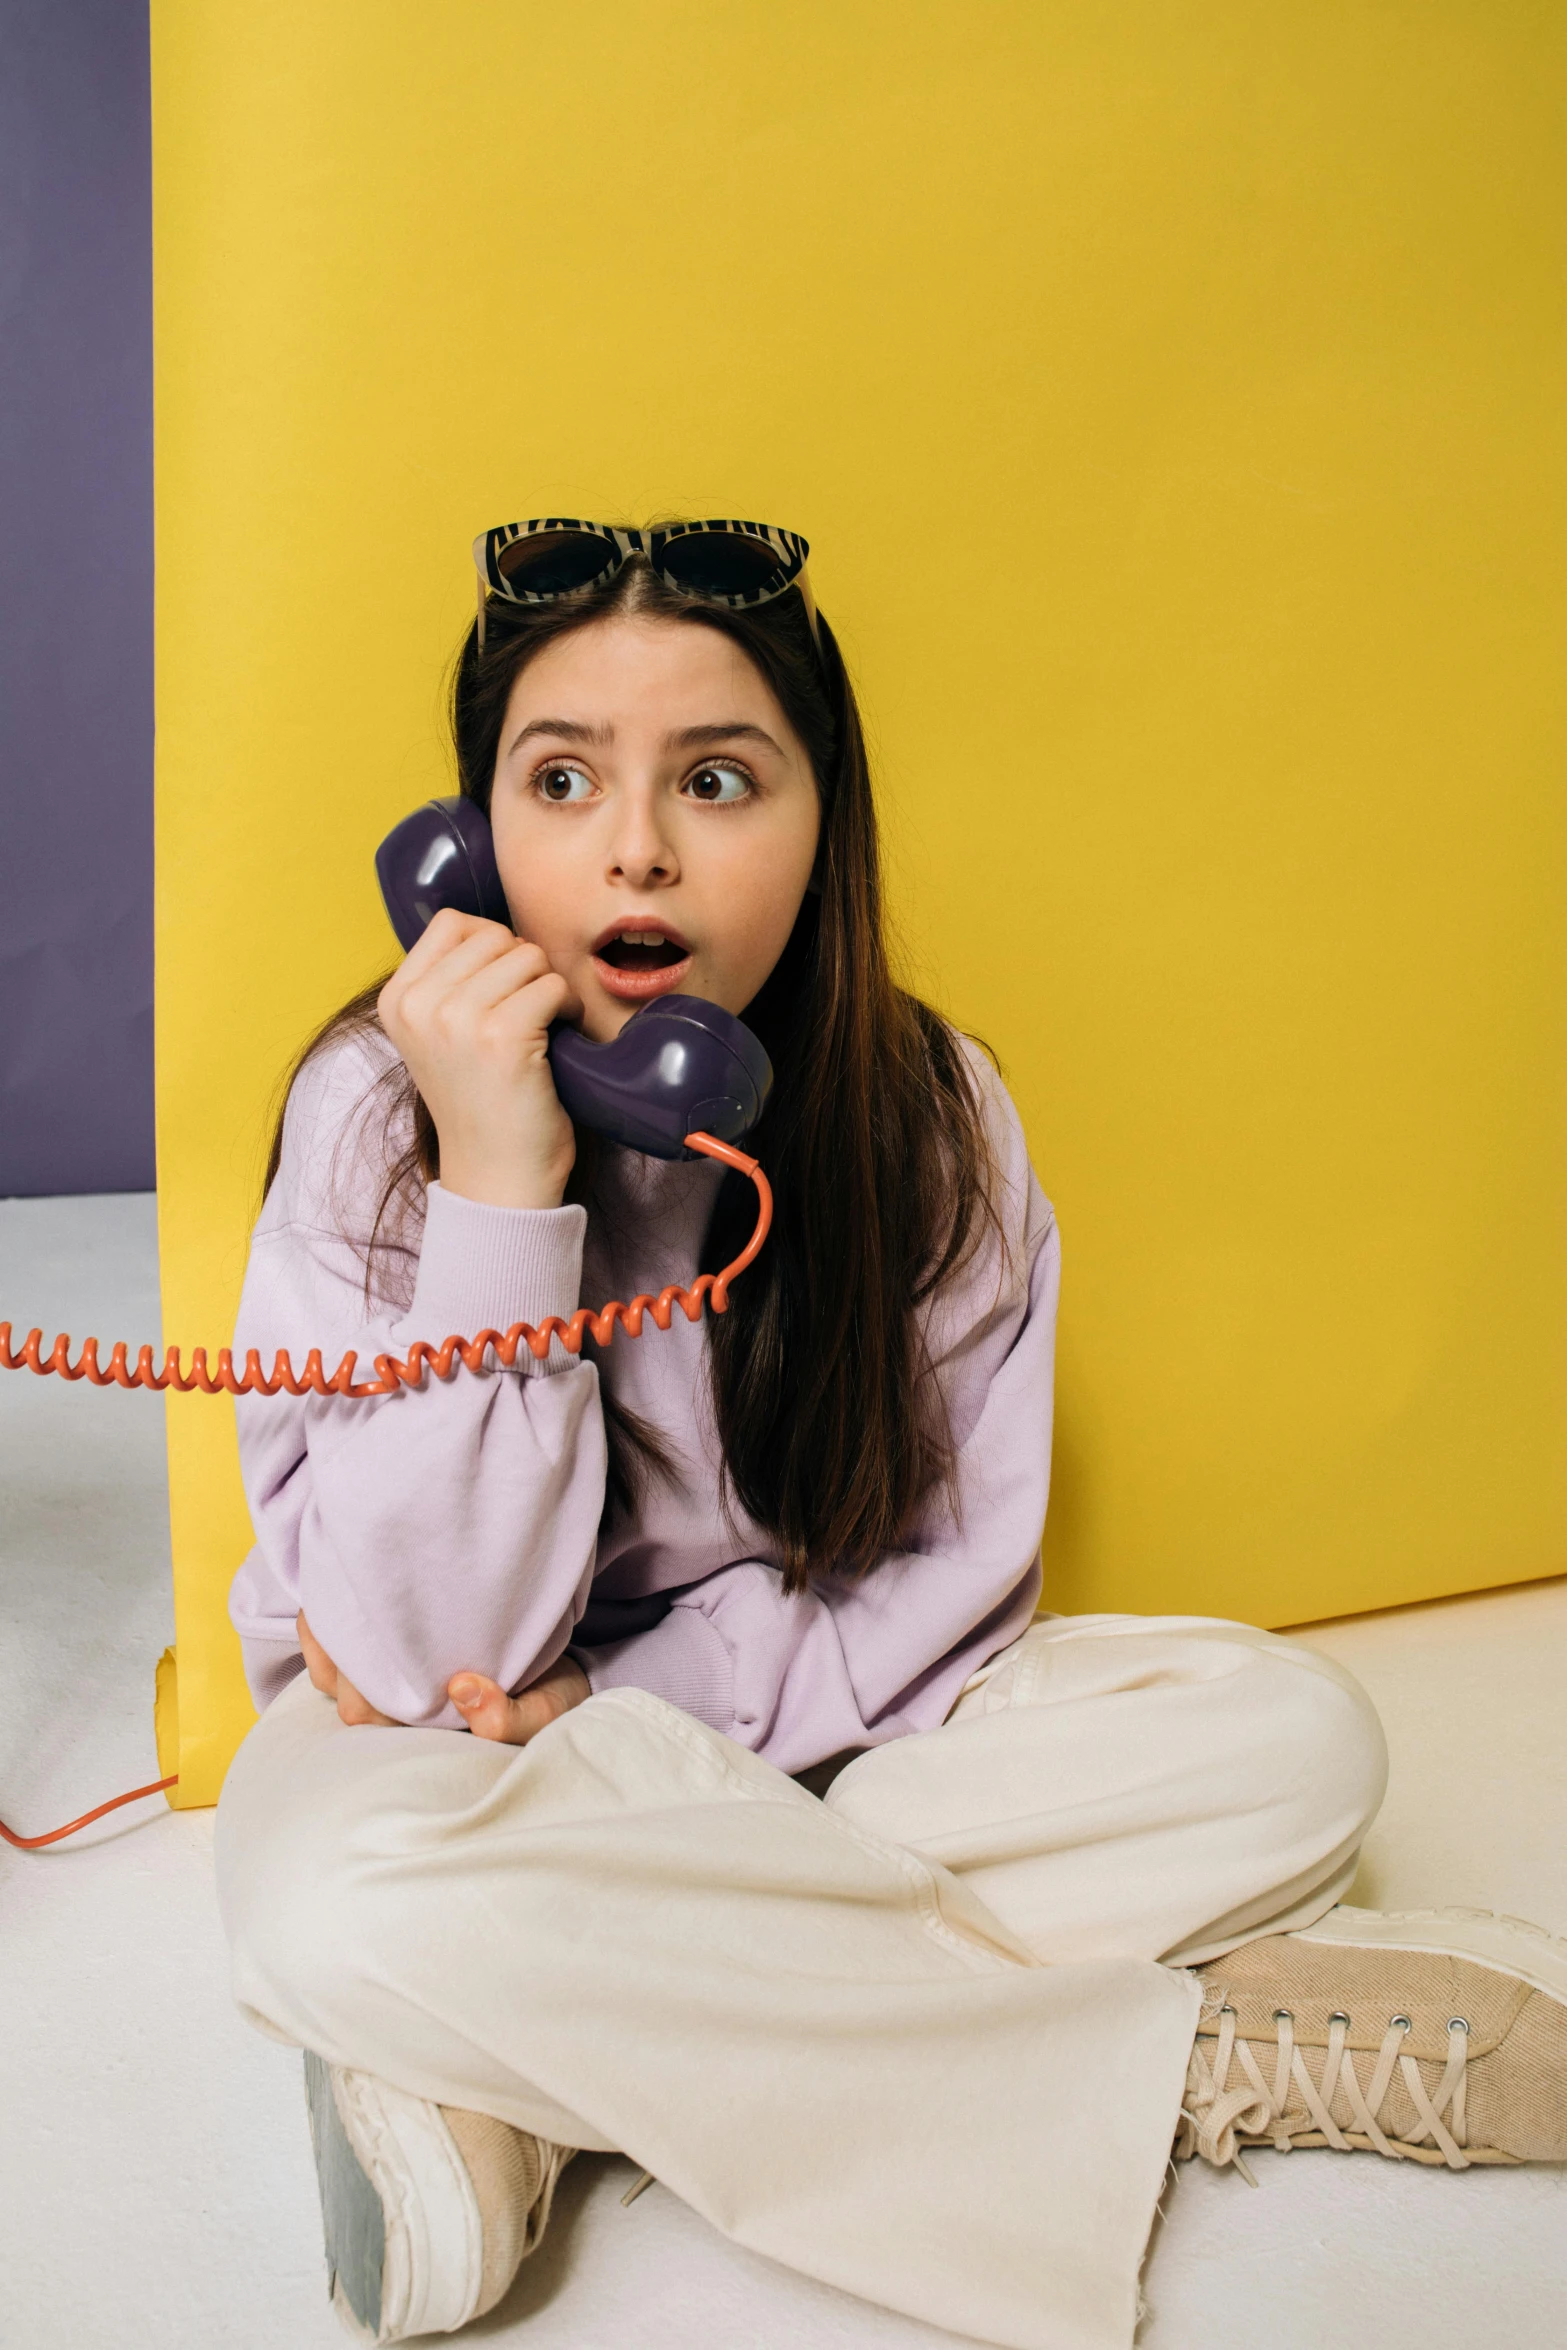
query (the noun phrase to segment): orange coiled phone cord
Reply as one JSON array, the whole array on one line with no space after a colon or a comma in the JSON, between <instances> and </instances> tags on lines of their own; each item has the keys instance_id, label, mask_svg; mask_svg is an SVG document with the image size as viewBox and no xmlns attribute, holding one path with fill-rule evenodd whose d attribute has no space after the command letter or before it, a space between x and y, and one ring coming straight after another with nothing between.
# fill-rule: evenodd
<instances>
[{"instance_id":1,"label":"orange coiled phone cord","mask_svg":"<svg viewBox=\"0 0 1567 2350\"><path fill-rule=\"evenodd\" d=\"M772 1223L772 1192L756 1160L703 1131L685 1137L687 1147L749 1177L758 1195L758 1220L744 1249L716 1275L704 1274L689 1286L669 1285L655 1297L641 1293L627 1305L614 1300L596 1312L580 1307L568 1322L554 1315L537 1327L519 1322L503 1333L488 1328L471 1339L451 1335L438 1347L418 1340L404 1358L376 1355L377 1380L355 1383L356 1350L350 1349L328 1379L319 1349L310 1350L302 1373L296 1374L287 1349L277 1351L270 1376L263 1372L257 1351L247 1350L243 1375L236 1377L230 1348L219 1349L215 1373L209 1370L206 1349L193 1349L189 1374L182 1370L179 1347L167 1348L162 1371L154 1371L152 1347L141 1347L133 1370L123 1340L113 1347L107 1367L99 1365L99 1340L87 1337L73 1365L68 1334L59 1334L45 1356L40 1328L31 1331L18 1352L11 1348L11 1324L0 1321L0 1368L58 1375L71 1383L85 1377L92 1385L202 1393L319 1395L361 1399L421 1385L427 1368L446 1381L461 1367L476 1372L491 1352L497 1365L512 1368L522 1344L541 1361L555 1338L573 1355L580 1352L585 1334L607 1347L619 1327L630 1337L640 1336L646 1316L667 1332L676 1306L694 1323L709 1303L716 1314L727 1310L729 1285L758 1255ZM18 1849L36 1849L62 1839L114 1809L177 1784L176 1774L115 1798L61 1828L36 1838L22 1838L0 1821L0 1839Z\"/></svg>"}]
</instances>

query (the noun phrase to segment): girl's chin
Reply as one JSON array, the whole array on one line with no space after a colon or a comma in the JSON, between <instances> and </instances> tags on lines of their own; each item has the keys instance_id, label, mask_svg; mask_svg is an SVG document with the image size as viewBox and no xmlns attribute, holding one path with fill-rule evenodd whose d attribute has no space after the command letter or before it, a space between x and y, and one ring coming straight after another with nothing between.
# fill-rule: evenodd
<instances>
[{"instance_id":1,"label":"girl's chin","mask_svg":"<svg viewBox=\"0 0 1567 2350\"><path fill-rule=\"evenodd\" d=\"M595 955L590 965L598 985L614 1004L630 1010L680 988L693 968L693 957L687 954L678 961L659 967L640 970L618 967Z\"/></svg>"}]
</instances>

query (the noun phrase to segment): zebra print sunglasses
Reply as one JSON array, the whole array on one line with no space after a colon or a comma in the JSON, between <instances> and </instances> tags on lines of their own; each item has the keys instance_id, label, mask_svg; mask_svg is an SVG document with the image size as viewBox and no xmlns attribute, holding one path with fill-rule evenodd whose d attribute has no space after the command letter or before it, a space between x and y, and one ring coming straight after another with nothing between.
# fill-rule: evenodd
<instances>
[{"instance_id":1,"label":"zebra print sunglasses","mask_svg":"<svg viewBox=\"0 0 1567 2350\"><path fill-rule=\"evenodd\" d=\"M576 519L547 518L492 527L473 542L473 554L478 573L478 645L484 647L487 598L493 594L522 605L545 603L613 577L633 554L642 555L665 584L681 593L730 609L754 608L798 587L819 650L816 610L807 577L808 542L791 531L746 521L710 520L680 522L645 530L610 526Z\"/></svg>"}]
</instances>

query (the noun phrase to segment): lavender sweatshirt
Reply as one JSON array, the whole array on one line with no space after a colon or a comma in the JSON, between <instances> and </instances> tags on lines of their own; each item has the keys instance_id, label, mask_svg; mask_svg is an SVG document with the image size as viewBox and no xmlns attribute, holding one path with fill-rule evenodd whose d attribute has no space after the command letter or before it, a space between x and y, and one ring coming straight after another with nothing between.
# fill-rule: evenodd
<instances>
[{"instance_id":1,"label":"lavender sweatshirt","mask_svg":"<svg viewBox=\"0 0 1567 2350\"><path fill-rule=\"evenodd\" d=\"M939 1724L970 1674L1027 1626L1041 1588L1037 1553L1048 1490L1058 1247L1053 1217L1032 1171L1015 1109L988 1063L973 1054L1000 1176L1004 1245L993 1236L926 1310L926 1339L958 1444L957 1511L937 1494L901 1549L860 1582L824 1575L806 1595L784 1596L771 1538L722 1497L703 1330L677 1313L668 1332L617 1338L596 1362L551 1354L370 1400L241 1397L237 1405L241 1461L257 1541L232 1585L231 1611L258 1706L301 1670L296 1612L372 1705L403 1723L462 1728L444 1685L458 1669L480 1669L515 1691L572 1647L595 1691L626 1684L652 1691L789 1771ZM238 1349L322 1351L329 1372L350 1346L366 1381L376 1354L572 1311L693 1278L722 1171L609 1150L603 1208L510 1209L471 1203L433 1184L406 1219L367 1303L364 1247L387 1171L382 1080L401 1071L390 1044L375 1036L344 1041L308 1064L289 1098L281 1164L255 1230L237 1327ZM654 1426L675 1464L671 1480L650 1479L635 1511L602 1529L606 1466L604 1391Z\"/></svg>"}]
</instances>

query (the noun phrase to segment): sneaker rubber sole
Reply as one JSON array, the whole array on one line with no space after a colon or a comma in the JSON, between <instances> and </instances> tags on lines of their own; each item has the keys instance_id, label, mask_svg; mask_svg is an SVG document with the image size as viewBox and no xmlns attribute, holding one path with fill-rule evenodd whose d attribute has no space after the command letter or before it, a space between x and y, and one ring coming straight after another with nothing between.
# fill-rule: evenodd
<instances>
[{"instance_id":1,"label":"sneaker rubber sole","mask_svg":"<svg viewBox=\"0 0 1567 2350\"><path fill-rule=\"evenodd\" d=\"M1498 1969L1567 2005L1567 1944L1526 1920L1486 1910L1457 1907L1421 1911L1385 1912L1359 1909L1340 1904L1312 1926L1294 1931L1291 1938L1305 1942L1437 1953Z\"/></svg>"},{"instance_id":2,"label":"sneaker rubber sole","mask_svg":"<svg viewBox=\"0 0 1567 2350\"><path fill-rule=\"evenodd\" d=\"M459 2328L476 2312L484 2263L482 2221L472 2182L439 2108L365 2073L330 2065L308 2050L304 2059L308 2109L318 2177L331 2299L352 2332L377 2345Z\"/></svg>"}]
</instances>

